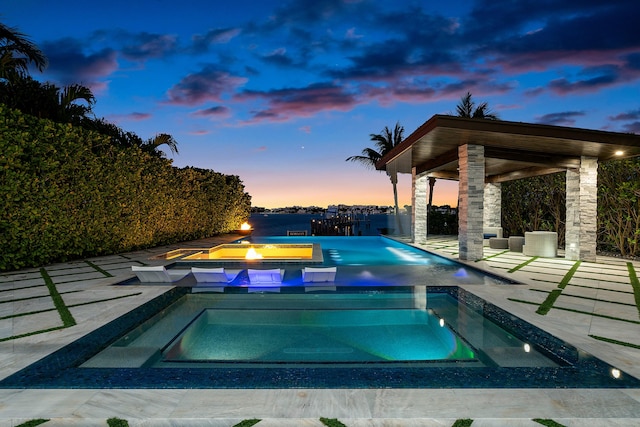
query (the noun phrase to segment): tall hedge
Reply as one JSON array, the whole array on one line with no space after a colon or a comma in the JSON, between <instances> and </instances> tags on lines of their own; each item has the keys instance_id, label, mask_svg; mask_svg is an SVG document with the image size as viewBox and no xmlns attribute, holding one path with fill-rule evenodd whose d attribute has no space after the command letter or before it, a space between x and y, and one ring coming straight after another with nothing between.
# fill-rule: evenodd
<instances>
[{"instance_id":1,"label":"tall hedge","mask_svg":"<svg viewBox=\"0 0 640 427\"><path fill-rule=\"evenodd\" d=\"M83 257L108 254L209 236L238 229L250 214L250 198L239 178L204 169L172 167L170 160L146 153L136 147L124 149L112 146L107 138L94 132L25 115L0 104L0 200L2 208L0 219L0 270L8 270Z\"/></svg>"},{"instance_id":2,"label":"tall hedge","mask_svg":"<svg viewBox=\"0 0 640 427\"><path fill-rule=\"evenodd\" d=\"M640 256L640 158L632 158L623 160L611 161L600 163L598 178L598 209L599 247L608 251L616 251L623 255Z\"/></svg>"},{"instance_id":3,"label":"tall hedge","mask_svg":"<svg viewBox=\"0 0 640 427\"><path fill-rule=\"evenodd\" d=\"M625 256L640 256L640 157L628 159L600 162L598 170L598 204L597 219L598 223L597 246L598 250L606 252L615 252ZM507 235L523 235L525 231L540 230L558 231L560 245L564 245L566 201L566 173L553 174L502 183L502 224Z\"/></svg>"}]
</instances>

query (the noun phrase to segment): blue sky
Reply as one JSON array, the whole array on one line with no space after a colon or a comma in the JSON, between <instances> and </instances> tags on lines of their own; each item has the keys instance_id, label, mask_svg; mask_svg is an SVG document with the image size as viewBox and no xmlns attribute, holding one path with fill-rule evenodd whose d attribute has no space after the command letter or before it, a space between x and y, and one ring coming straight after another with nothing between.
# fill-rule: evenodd
<instances>
[{"instance_id":1,"label":"blue sky","mask_svg":"<svg viewBox=\"0 0 640 427\"><path fill-rule=\"evenodd\" d=\"M296 205L361 204L392 205L391 181L384 174L344 160L371 145L369 135L400 122L407 136L433 115L453 113L460 97L469 90L477 101L485 101L504 120L640 133L640 3L636 0L451 0L447 2L388 0L304 0L284 1L150 0L144 1L6 0L0 10L0 21L28 35L51 61L46 71L33 77L61 85L81 83L91 88L98 99L93 112L146 139L167 132L178 141L180 154L171 156L175 166L194 166L240 176L256 206L273 207ZM456 204L457 183L437 180L433 204ZM401 175L399 183L400 205L410 204L411 176Z\"/></svg>"}]
</instances>

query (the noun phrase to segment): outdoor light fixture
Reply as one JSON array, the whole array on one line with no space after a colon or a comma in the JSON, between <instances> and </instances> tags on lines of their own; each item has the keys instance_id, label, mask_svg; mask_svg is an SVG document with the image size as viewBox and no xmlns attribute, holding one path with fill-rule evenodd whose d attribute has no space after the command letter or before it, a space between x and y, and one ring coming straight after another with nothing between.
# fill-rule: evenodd
<instances>
[{"instance_id":1,"label":"outdoor light fixture","mask_svg":"<svg viewBox=\"0 0 640 427\"><path fill-rule=\"evenodd\" d=\"M619 369L613 368L611 370L611 374L613 378L618 379L621 377L621 371Z\"/></svg>"},{"instance_id":2,"label":"outdoor light fixture","mask_svg":"<svg viewBox=\"0 0 640 427\"><path fill-rule=\"evenodd\" d=\"M625 152L621 150L617 150L616 152L615 150L615 155L618 156L622 156L624 153Z\"/></svg>"}]
</instances>

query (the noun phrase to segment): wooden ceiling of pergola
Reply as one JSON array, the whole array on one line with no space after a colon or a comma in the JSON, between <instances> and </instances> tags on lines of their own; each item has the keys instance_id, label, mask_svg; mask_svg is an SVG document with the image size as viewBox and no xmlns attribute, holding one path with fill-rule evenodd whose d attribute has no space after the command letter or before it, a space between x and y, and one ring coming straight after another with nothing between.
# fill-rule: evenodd
<instances>
[{"instance_id":1,"label":"wooden ceiling of pergola","mask_svg":"<svg viewBox=\"0 0 640 427\"><path fill-rule=\"evenodd\" d=\"M581 156L597 157L599 161L640 156L640 135L496 120L468 119L452 116L434 115L377 163L376 168L380 170L394 170L400 173L411 173L414 166L419 173L427 172L431 177L458 180L458 147L467 144L481 145L485 147L485 174L487 182L500 182L563 171L569 168L578 168Z\"/></svg>"}]
</instances>

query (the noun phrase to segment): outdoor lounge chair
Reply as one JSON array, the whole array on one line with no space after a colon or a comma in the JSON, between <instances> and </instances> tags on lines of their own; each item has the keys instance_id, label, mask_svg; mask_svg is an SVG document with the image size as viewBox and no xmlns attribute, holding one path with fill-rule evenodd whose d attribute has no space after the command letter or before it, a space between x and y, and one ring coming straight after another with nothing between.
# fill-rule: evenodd
<instances>
[{"instance_id":1,"label":"outdoor lounge chair","mask_svg":"<svg viewBox=\"0 0 640 427\"><path fill-rule=\"evenodd\" d=\"M182 270L175 270L169 271L163 266L131 266L132 270L136 275L141 283L171 283L179 281L188 275L190 271Z\"/></svg>"},{"instance_id":2,"label":"outdoor lounge chair","mask_svg":"<svg viewBox=\"0 0 640 427\"><path fill-rule=\"evenodd\" d=\"M236 278L240 271L238 270L225 270L225 268L204 268L192 267L191 271L194 276L196 280L199 284L204 283L219 283L224 284L229 283Z\"/></svg>"},{"instance_id":3,"label":"outdoor lounge chair","mask_svg":"<svg viewBox=\"0 0 640 427\"><path fill-rule=\"evenodd\" d=\"M304 283L311 282L331 282L335 281L336 271L337 273L337 267L305 267L302 271L302 278Z\"/></svg>"},{"instance_id":4,"label":"outdoor lounge chair","mask_svg":"<svg viewBox=\"0 0 640 427\"><path fill-rule=\"evenodd\" d=\"M284 269L248 269L249 280L251 284L278 284L282 282L284 273Z\"/></svg>"}]
</instances>

